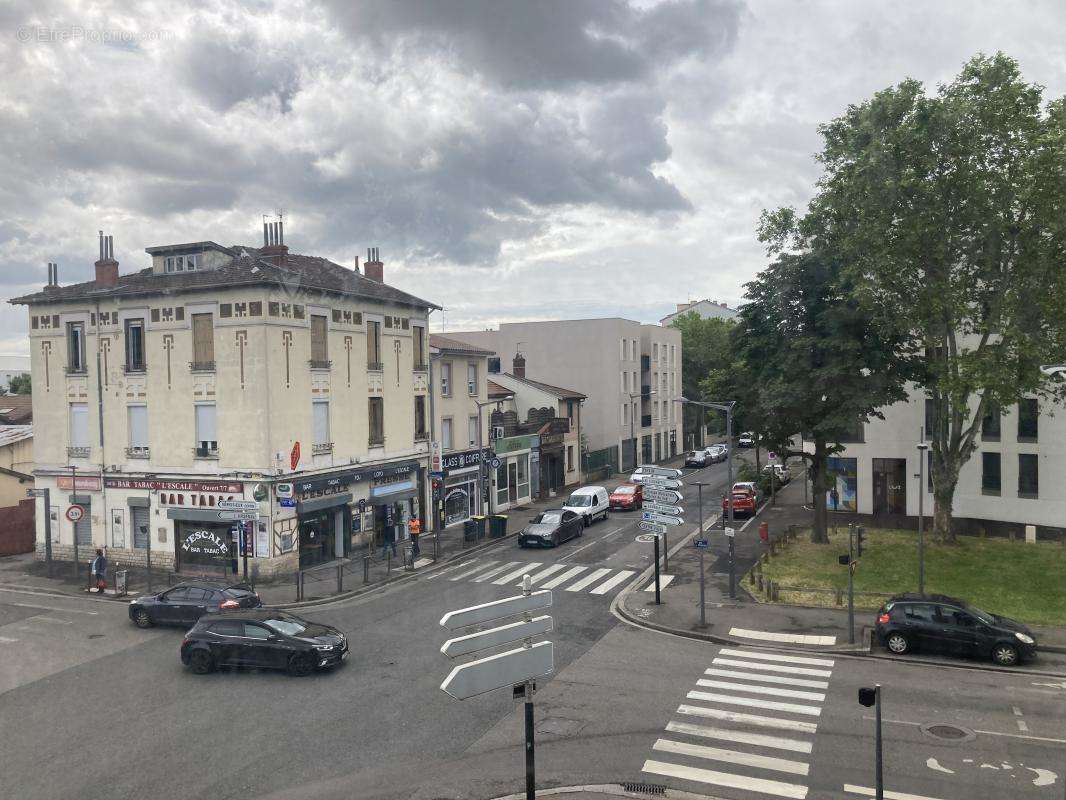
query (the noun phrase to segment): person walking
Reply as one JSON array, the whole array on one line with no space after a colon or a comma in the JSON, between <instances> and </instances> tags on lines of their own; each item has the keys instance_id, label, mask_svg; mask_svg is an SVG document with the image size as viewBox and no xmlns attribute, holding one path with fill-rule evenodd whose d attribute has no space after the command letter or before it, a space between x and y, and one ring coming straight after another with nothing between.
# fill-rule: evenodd
<instances>
[{"instance_id":1,"label":"person walking","mask_svg":"<svg viewBox=\"0 0 1066 800\"><path fill-rule=\"evenodd\" d=\"M420 556L420 552L419 539L421 531L421 521L418 517L413 517L408 524L410 536L412 543L412 555L416 557Z\"/></svg>"},{"instance_id":2,"label":"person walking","mask_svg":"<svg viewBox=\"0 0 1066 800\"><path fill-rule=\"evenodd\" d=\"M397 556L397 550L395 538L395 532L392 525L386 525L383 530L381 559L385 561L387 554L387 549L391 546L393 558Z\"/></svg>"},{"instance_id":3,"label":"person walking","mask_svg":"<svg viewBox=\"0 0 1066 800\"><path fill-rule=\"evenodd\" d=\"M107 561L102 549L97 548L95 557L91 564L90 572L98 594L104 594L107 584L106 576L107 572Z\"/></svg>"}]
</instances>

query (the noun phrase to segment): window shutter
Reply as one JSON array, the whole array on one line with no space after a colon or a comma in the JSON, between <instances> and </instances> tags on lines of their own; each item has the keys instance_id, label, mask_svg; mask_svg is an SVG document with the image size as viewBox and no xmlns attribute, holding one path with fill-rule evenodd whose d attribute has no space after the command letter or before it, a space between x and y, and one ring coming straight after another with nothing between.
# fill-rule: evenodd
<instances>
[{"instance_id":1,"label":"window shutter","mask_svg":"<svg viewBox=\"0 0 1066 800\"><path fill-rule=\"evenodd\" d=\"M70 405L70 438L72 447L89 447L88 421L88 413L87 404L81 403L75 403Z\"/></svg>"},{"instance_id":2,"label":"window shutter","mask_svg":"<svg viewBox=\"0 0 1066 800\"><path fill-rule=\"evenodd\" d=\"M197 442L198 444L206 442L209 448L217 446L216 419L216 408L214 404L196 405L196 420Z\"/></svg>"},{"instance_id":3,"label":"window shutter","mask_svg":"<svg viewBox=\"0 0 1066 800\"><path fill-rule=\"evenodd\" d=\"M148 447L147 406L129 406L128 409L130 447Z\"/></svg>"},{"instance_id":4,"label":"window shutter","mask_svg":"<svg viewBox=\"0 0 1066 800\"><path fill-rule=\"evenodd\" d=\"M328 401L315 401L313 404L314 430L315 444L325 444L329 442L329 405Z\"/></svg>"},{"instance_id":5,"label":"window shutter","mask_svg":"<svg viewBox=\"0 0 1066 800\"><path fill-rule=\"evenodd\" d=\"M324 362L328 360L327 330L327 320L325 316L317 315L312 315L310 320L311 324L311 357L313 361L320 362Z\"/></svg>"},{"instance_id":6,"label":"window shutter","mask_svg":"<svg viewBox=\"0 0 1066 800\"><path fill-rule=\"evenodd\" d=\"M193 347L193 361L198 364L205 364L214 361L213 346L213 327L211 314L192 314Z\"/></svg>"}]
</instances>

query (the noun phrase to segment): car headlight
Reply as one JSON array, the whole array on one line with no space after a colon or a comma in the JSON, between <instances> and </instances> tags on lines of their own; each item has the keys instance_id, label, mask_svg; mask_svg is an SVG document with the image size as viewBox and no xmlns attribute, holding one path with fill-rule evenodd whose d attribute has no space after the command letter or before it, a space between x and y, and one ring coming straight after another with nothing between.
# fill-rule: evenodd
<instances>
[{"instance_id":1,"label":"car headlight","mask_svg":"<svg viewBox=\"0 0 1066 800\"><path fill-rule=\"evenodd\" d=\"M327 644L317 644L312 646L318 651L329 651L333 650L334 646Z\"/></svg>"},{"instance_id":2,"label":"car headlight","mask_svg":"<svg viewBox=\"0 0 1066 800\"><path fill-rule=\"evenodd\" d=\"M1016 632L1015 635L1018 640L1025 644L1030 645L1035 644L1035 639L1032 637L1020 632Z\"/></svg>"}]
</instances>

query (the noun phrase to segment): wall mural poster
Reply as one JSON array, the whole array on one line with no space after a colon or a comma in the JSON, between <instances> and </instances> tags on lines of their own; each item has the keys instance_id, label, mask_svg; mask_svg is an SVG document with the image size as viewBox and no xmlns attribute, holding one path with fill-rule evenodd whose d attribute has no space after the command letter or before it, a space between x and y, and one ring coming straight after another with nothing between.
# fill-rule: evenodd
<instances>
[{"instance_id":1,"label":"wall mural poster","mask_svg":"<svg viewBox=\"0 0 1066 800\"><path fill-rule=\"evenodd\" d=\"M837 496L836 511L857 513L857 458L830 457L827 462L828 484L830 488L827 494L826 503L829 510L834 510L833 497L834 488Z\"/></svg>"}]
</instances>

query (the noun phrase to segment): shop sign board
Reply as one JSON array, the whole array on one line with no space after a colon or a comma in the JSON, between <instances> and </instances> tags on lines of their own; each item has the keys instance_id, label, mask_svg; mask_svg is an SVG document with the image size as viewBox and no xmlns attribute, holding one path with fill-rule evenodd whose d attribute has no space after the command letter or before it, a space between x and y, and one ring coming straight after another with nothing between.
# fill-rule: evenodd
<instances>
[{"instance_id":1,"label":"shop sign board","mask_svg":"<svg viewBox=\"0 0 1066 800\"><path fill-rule=\"evenodd\" d=\"M301 453L300 446L300 442L296 441L290 453L290 471L295 471L299 463Z\"/></svg>"},{"instance_id":2,"label":"shop sign board","mask_svg":"<svg viewBox=\"0 0 1066 800\"><path fill-rule=\"evenodd\" d=\"M444 471L460 469L476 465L482 462L482 452L478 449L473 449L462 452L445 454L440 461L440 467L436 468Z\"/></svg>"},{"instance_id":3,"label":"shop sign board","mask_svg":"<svg viewBox=\"0 0 1066 800\"><path fill-rule=\"evenodd\" d=\"M275 485L275 494L280 499L288 499L293 497L293 483L279 483Z\"/></svg>"},{"instance_id":4,"label":"shop sign board","mask_svg":"<svg viewBox=\"0 0 1066 800\"><path fill-rule=\"evenodd\" d=\"M297 506L297 501L293 498L283 498L279 500L279 506L289 508Z\"/></svg>"},{"instance_id":5,"label":"shop sign board","mask_svg":"<svg viewBox=\"0 0 1066 800\"><path fill-rule=\"evenodd\" d=\"M197 481L151 480L120 478L107 478L104 485L108 488L150 490L148 491L160 490L180 492L203 492L233 494L243 493L244 487L242 482ZM80 482L79 477L79 488L83 488Z\"/></svg>"},{"instance_id":6,"label":"shop sign board","mask_svg":"<svg viewBox=\"0 0 1066 800\"><path fill-rule=\"evenodd\" d=\"M320 496L345 492L351 484L394 476L410 474L417 470L418 462L407 462L385 467L369 467L326 474L295 482L294 491L304 500Z\"/></svg>"},{"instance_id":7,"label":"shop sign board","mask_svg":"<svg viewBox=\"0 0 1066 800\"><path fill-rule=\"evenodd\" d=\"M100 477L96 476L77 476L76 481L76 489L83 490L99 491L101 487ZM74 483L70 475L63 476L57 476L57 486L61 489L74 489Z\"/></svg>"},{"instance_id":8,"label":"shop sign board","mask_svg":"<svg viewBox=\"0 0 1066 800\"><path fill-rule=\"evenodd\" d=\"M521 435L496 439L493 443L493 448L497 454L505 453L536 448L539 444L539 437L536 433L527 435Z\"/></svg>"}]
</instances>

